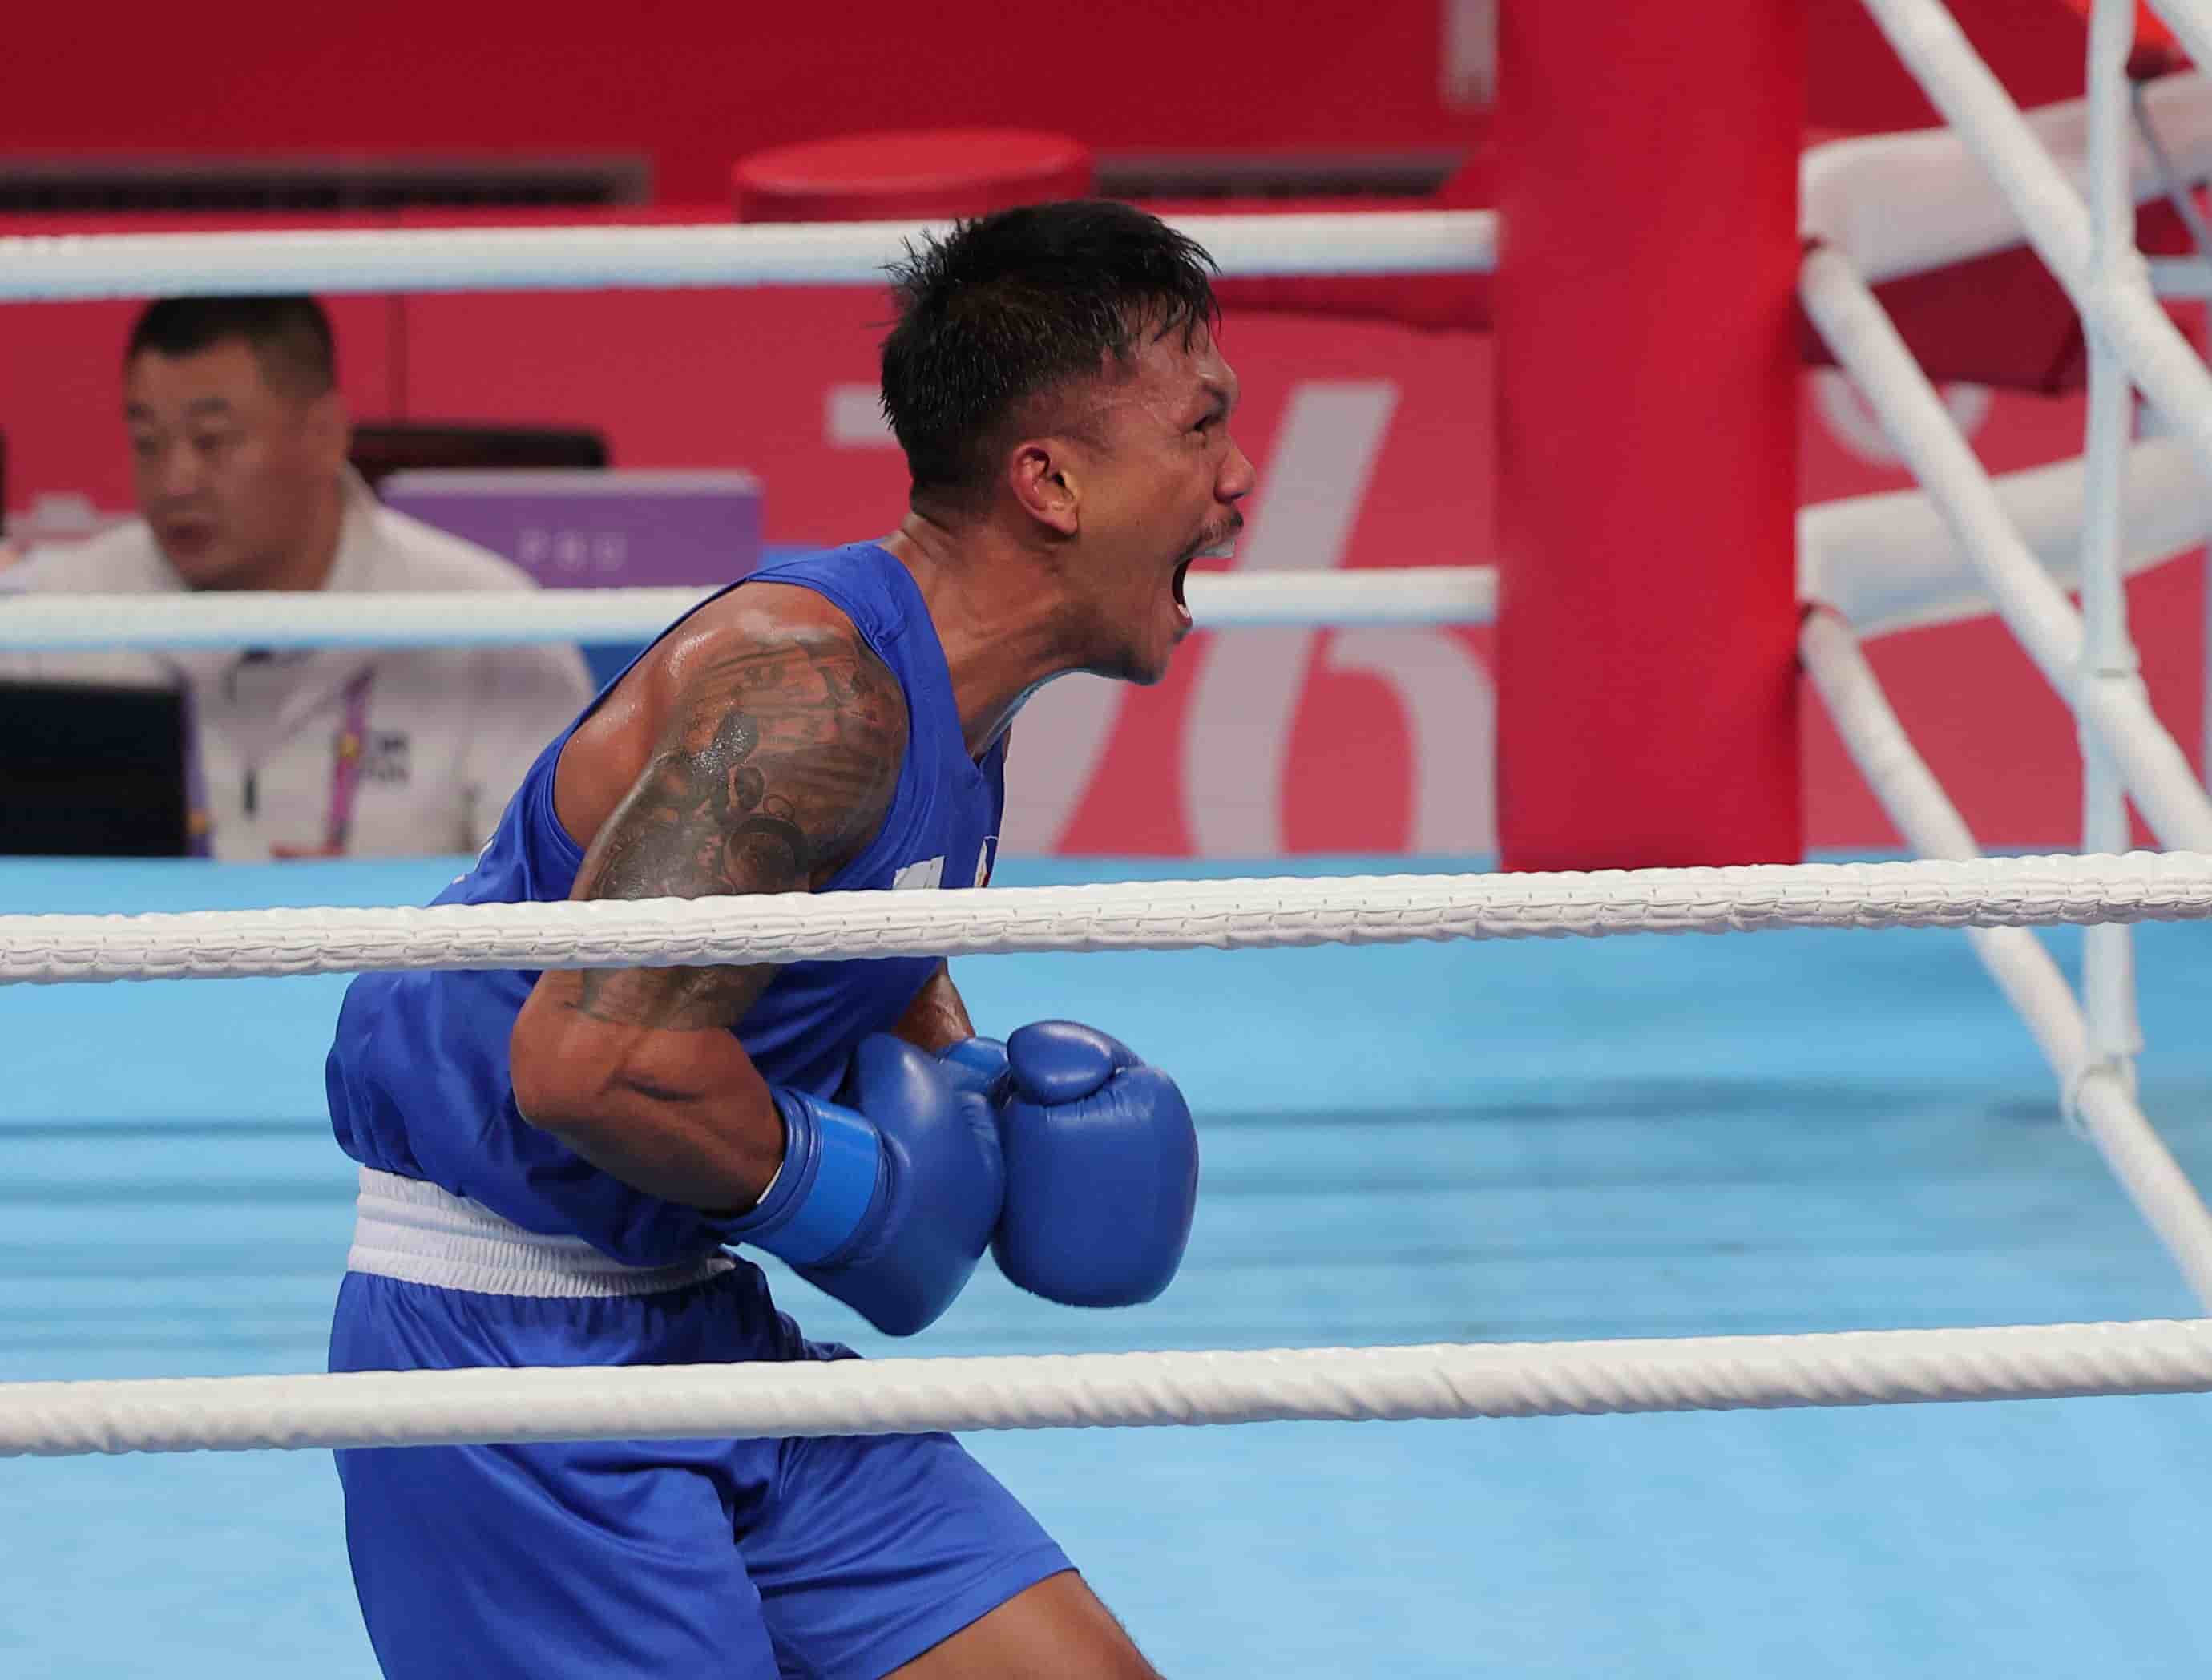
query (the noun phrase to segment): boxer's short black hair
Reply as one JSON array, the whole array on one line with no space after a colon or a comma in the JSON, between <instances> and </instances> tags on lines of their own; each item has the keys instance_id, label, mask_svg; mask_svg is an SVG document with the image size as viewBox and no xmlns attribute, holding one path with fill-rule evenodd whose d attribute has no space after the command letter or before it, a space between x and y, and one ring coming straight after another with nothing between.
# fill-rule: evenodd
<instances>
[{"instance_id":1,"label":"boxer's short black hair","mask_svg":"<svg viewBox=\"0 0 2212 1680\"><path fill-rule=\"evenodd\" d=\"M1218 324L1212 259L1196 242L1147 213L1116 202L1082 199L1018 208L963 222L945 236L926 236L890 268L898 318L881 348L882 407L908 461L915 491L964 497L987 484L1006 429L1031 400L1075 380L1097 378L1109 362L1128 360L1143 338L1181 333L1186 344Z\"/></svg>"},{"instance_id":2,"label":"boxer's short black hair","mask_svg":"<svg viewBox=\"0 0 2212 1680\"><path fill-rule=\"evenodd\" d=\"M334 337L327 314L316 299L303 295L168 297L149 303L138 315L125 348L125 365L147 350L173 358L195 354L229 339L246 342L273 386L301 396L316 396L332 389L336 382Z\"/></svg>"}]
</instances>

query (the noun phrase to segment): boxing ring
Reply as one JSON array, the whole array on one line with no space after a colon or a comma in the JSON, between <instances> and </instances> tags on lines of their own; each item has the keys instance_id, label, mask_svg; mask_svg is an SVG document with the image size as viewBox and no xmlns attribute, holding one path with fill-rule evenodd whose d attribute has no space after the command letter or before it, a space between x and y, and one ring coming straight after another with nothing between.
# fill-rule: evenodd
<instances>
[{"instance_id":1,"label":"boxing ring","mask_svg":"<svg viewBox=\"0 0 2212 1680\"><path fill-rule=\"evenodd\" d=\"M1099 888L1067 862L1009 859L991 891L822 901L395 910L436 891L453 862L208 867L10 865L0 983L10 1029L0 1378L0 1442L9 1488L0 1543L21 1611L0 1620L0 1653L21 1671L368 1674L346 1588L328 1465L293 1452L146 1459L87 1454L623 1433L1224 1421L1240 1427L975 1435L972 1445L1055 1531L1168 1673L1584 1674L2180 1674L2212 1640L2192 1559L2212 1482L2199 1450L2212 1384L2212 1221L2188 1182L2212 1172L2212 1041L2200 1026L2212 961L2212 806L2134 681L2118 610L2123 528L2157 520L2170 476L2212 470L2212 384L2127 273L2110 216L2130 201L2116 97L2129 13L2097 9L2085 207L1955 49L1929 0L1869 3L2100 332L2080 491L2022 517L2049 482L1989 484L1886 323L1840 234L1806 259L1801 295L1927 487L1924 503L1808 511L1804 664L1919 862L1573 874L1380 876L1347 861L1299 881L1170 879ZM582 965L908 949L982 951L959 974L976 1019L1102 1018L1181 1079L1205 1135L1206 1187L1185 1271L1158 1306L1118 1315L1049 1308L983 1273L911 1362L836 1305L783 1283L808 1329L889 1356L849 1369L270 1377L316 1366L352 1187L319 1113L319 1060L344 972L418 963ZM1991 603L2081 715L2088 857L1984 861L1858 656L1858 632ZM0 242L0 294L640 283L611 249L404 234ZM667 283L872 278L884 228L661 234ZM1470 622L1494 611L1485 576L1329 581L1340 599L1191 592L1201 623ZM162 645L248 634L227 602L129 624L83 599L0 616L0 635L43 646ZM1486 266L1495 224L1471 216L1358 218L1375 271ZM1344 271L1345 228L1188 223L1233 272ZM414 639L432 626L273 599L247 606L253 640ZM570 600L489 634L567 638L657 604ZM2131 377L2170 415L2173 441L2124 449L2118 404ZM2171 850L2125 859L2124 787ZM2080 615L2033 551L2081 548ZM2165 3L2186 41L2212 9Z\"/></svg>"}]
</instances>

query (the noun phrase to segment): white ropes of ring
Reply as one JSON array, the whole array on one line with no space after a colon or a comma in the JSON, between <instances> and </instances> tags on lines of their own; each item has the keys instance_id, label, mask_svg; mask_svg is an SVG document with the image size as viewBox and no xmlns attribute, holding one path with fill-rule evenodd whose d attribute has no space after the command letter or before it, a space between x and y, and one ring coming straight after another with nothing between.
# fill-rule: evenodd
<instances>
[{"instance_id":1,"label":"white ropes of ring","mask_svg":"<svg viewBox=\"0 0 2212 1680\"><path fill-rule=\"evenodd\" d=\"M736 226L619 226L20 236L0 238L0 301L53 301L188 294L354 293L884 284L884 266L901 255L904 242L938 225L917 222ZM1494 211L1427 211L1195 216L1172 218L1231 276L1373 275L1486 272L1495 267L1498 222Z\"/></svg>"},{"instance_id":2,"label":"white ropes of ring","mask_svg":"<svg viewBox=\"0 0 2212 1680\"><path fill-rule=\"evenodd\" d=\"M404 969L530 970L701 965L1019 952L1218 948L1824 928L1998 927L2212 918L2212 855L2141 855L1480 875L1419 875L1121 883L1074 886L351 909L0 916L0 984L279 976Z\"/></svg>"},{"instance_id":3,"label":"white ropes of ring","mask_svg":"<svg viewBox=\"0 0 2212 1680\"><path fill-rule=\"evenodd\" d=\"M651 639L711 592L696 587L441 593L235 592L127 595L0 593L0 648L51 651L138 648L495 646L562 642L628 642ZM1496 614L1497 576L1494 568L1437 566L1333 571L1191 572L1184 594L1199 629L1218 630L1324 624L1339 627L1489 623Z\"/></svg>"},{"instance_id":4,"label":"white ropes of ring","mask_svg":"<svg viewBox=\"0 0 2212 1680\"><path fill-rule=\"evenodd\" d=\"M2212 1391L2212 1322L2154 1322L1575 1342L658 1367L499 1369L0 1385L0 1456L328 1448L622 1439L702 1439L1254 1422L1508 1417L2053 1398Z\"/></svg>"}]
</instances>

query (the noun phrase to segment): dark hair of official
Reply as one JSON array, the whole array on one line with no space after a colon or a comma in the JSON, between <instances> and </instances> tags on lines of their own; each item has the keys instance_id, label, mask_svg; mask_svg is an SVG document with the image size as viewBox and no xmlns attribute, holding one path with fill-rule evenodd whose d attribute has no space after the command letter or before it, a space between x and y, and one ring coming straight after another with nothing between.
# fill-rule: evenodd
<instances>
[{"instance_id":1,"label":"dark hair of official","mask_svg":"<svg viewBox=\"0 0 2212 1680\"><path fill-rule=\"evenodd\" d=\"M334 338L328 317L317 299L303 295L164 298L151 302L138 314L124 355L125 364L149 350L171 358L192 355L230 339L243 340L253 352L271 384L295 395L313 398L332 389L336 382Z\"/></svg>"},{"instance_id":2,"label":"dark hair of official","mask_svg":"<svg viewBox=\"0 0 2212 1680\"><path fill-rule=\"evenodd\" d=\"M1022 207L962 223L945 237L926 236L890 270L899 316L881 351L881 405L908 464L915 494L964 497L988 482L997 447L1029 401L1073 380L1098 377L1109 362L1129 359L1143 333L1159 338L1180 331L1187 344L1200 329L1218 326L1212 260L1197 243L1146 212L1111 201L1084 200Z\"/></svg>"}]
</instances>

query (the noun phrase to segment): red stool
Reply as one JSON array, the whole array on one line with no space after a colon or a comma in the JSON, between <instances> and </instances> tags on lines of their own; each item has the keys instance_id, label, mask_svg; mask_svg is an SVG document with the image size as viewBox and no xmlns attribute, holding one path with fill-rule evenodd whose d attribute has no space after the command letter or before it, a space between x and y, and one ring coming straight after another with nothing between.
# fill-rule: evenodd
<instances>
[{"instance_id":1,"label":"red stool","mask_svg":"<svg viewBox=\"0 0 2212 1680\"><path fill-rule=\"evenodd\" d=\"M949 130L853 135L772 149L741 159L732 171L736 219L742 222L842 222L971 217L1025 204L1092 195L1094 164L1087 148L1064 136L1023 131Z\"/></svg>"}]
</instances>

